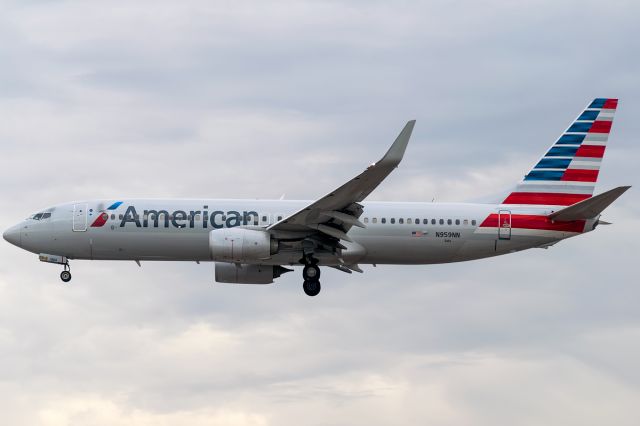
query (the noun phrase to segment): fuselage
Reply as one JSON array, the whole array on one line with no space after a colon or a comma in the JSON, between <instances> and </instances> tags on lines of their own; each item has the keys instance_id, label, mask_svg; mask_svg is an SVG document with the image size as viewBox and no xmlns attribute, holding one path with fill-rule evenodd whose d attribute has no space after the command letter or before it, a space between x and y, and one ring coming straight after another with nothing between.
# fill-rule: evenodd
<instances>
[{"instance_id":1,"label":"fuselage","mask_svg":"<svg viewBox=\"0 0 640 426\"><path fill-rule=\"evenodd\" d=\"M37 254L48 253L73 259L118 260L210 261L209 233L214 230L237 227L263 229L310 204L308 200L199 200L141 199L120 201L108 200L83 201L59 205L43 210L39 218L36 214L7 231L12 243ZM332 265L344 262L366 264L430 264L463 261L499 255L530 248L548 246L560 240L592 230L597 220L554 223L547 218L553 207L489 204L449 203L363 202L364 212L360 218L366 228L352 227L347 234L354 241L347 243L342 258L317 253L320 265ZM298 265L304 248L284 245L273 256L260 262L267 265Z\"/></svg>"}]
</instances>

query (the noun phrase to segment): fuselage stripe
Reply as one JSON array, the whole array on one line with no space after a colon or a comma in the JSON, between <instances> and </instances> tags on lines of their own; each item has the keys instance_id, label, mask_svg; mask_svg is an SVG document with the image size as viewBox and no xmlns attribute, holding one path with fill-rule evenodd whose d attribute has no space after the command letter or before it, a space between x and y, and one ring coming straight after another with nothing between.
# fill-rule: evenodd
<instances>
[{"instance_id":1,"label":"fuselage stripe","mask_svg":"<svg viewBox=\"0 0 640 426\"><path fill-rule=\"evenodd\" d=\"M512 214L510 228L541 230L573 232L583 232L586 222L582 220L567 222L552 222L547 216L541 215L528 215ZM489 215L481 224L480 227L497 228L506 224L499 224L499 215L494 213ZM503 220L505 219L505 215L500 215Z\"/></svg>"}]
</instances>

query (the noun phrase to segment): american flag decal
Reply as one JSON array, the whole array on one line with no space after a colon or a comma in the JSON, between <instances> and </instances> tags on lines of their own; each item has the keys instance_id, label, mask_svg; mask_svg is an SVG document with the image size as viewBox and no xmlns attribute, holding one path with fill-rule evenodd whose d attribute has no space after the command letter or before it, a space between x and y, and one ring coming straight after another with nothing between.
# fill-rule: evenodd
<instances>
[{"instance_id":1,"label":"american flag decal","mask_svg":"<svg viewBox=\"0 0 640 426\"><path fill-rule=\"evenodd\" d=\"M425 233L422 231L413 231L412 234L413 237L421 237L425 236Z\"/></svg>"}]
</instances>

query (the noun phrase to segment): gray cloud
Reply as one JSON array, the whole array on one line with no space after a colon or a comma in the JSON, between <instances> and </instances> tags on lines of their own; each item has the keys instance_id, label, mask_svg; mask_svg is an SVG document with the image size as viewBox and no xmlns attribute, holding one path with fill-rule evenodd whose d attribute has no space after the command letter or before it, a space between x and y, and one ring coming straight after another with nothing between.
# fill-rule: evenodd
<instances>
[{"instance_id":1,"label":"gray cloud","mask_svg":"<svg viewBox=\"0 0 640 426\"><path fill-rule=\"evenodd\" d=\"M404 163L370 198L375 200L458 201L500 192L517 180L593 96L621 97L598 188L637 183L639 84L637 8L634 2L396 2L118 2L5 2L0 13L0 169L3 229L42 207L74 199L109 197L184 197L313 198L342 183L382 154L406 120L416 117L418 124ZM554 247L469 263L418 267L367 267L364 275L323 272L323 294L313 300L302 295L298 275L285 275L274 287L214 285L212 265L145 263L74 262L74 284L61 286L57 269L7 244L0 244L0 404L6 424L42 425L187 424L193 425L486 424L636 424L640 377L637 372L639 316L635 302L640 297L633 268L639 250L638 196L633 188L605 214L614 225Z\"/></svg>"}]
</instances>

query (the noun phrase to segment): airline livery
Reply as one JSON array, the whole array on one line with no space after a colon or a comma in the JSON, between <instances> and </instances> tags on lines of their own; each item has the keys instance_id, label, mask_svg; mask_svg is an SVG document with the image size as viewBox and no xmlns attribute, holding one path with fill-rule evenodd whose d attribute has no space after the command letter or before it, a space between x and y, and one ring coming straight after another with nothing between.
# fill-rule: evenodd
<instances>
[{"instance_id":1,"label":"airline livery","mask_svg":"<svg viewBox=\"0 0 640 426\"><path fill-rule=\"evenodd\" d=\"M592 231L599 224L608 224L600 219L601 212L630 187L622 186L593 196L618 99L596 98L578 117L515 187L501 202L491 204L391 202L365 202L365 198L400 164L416 121L409 121L383 158L349 181L316 201L204 199L180 200L118 199L79 201L47 208L5 231L3 237L12 244L39 255L41 261L62 265L61 279L66 283L71 279L69 259L148 261L152 260L215 261L215 281L226 283L269 284L296 265L301 265L306 295L315 296L320 292L320 266L331 267L346 273L362 272L361 264L431 264L463 261L501 255L531 248L546 248L564 239Z\"/></svg>"}]
</instances>

